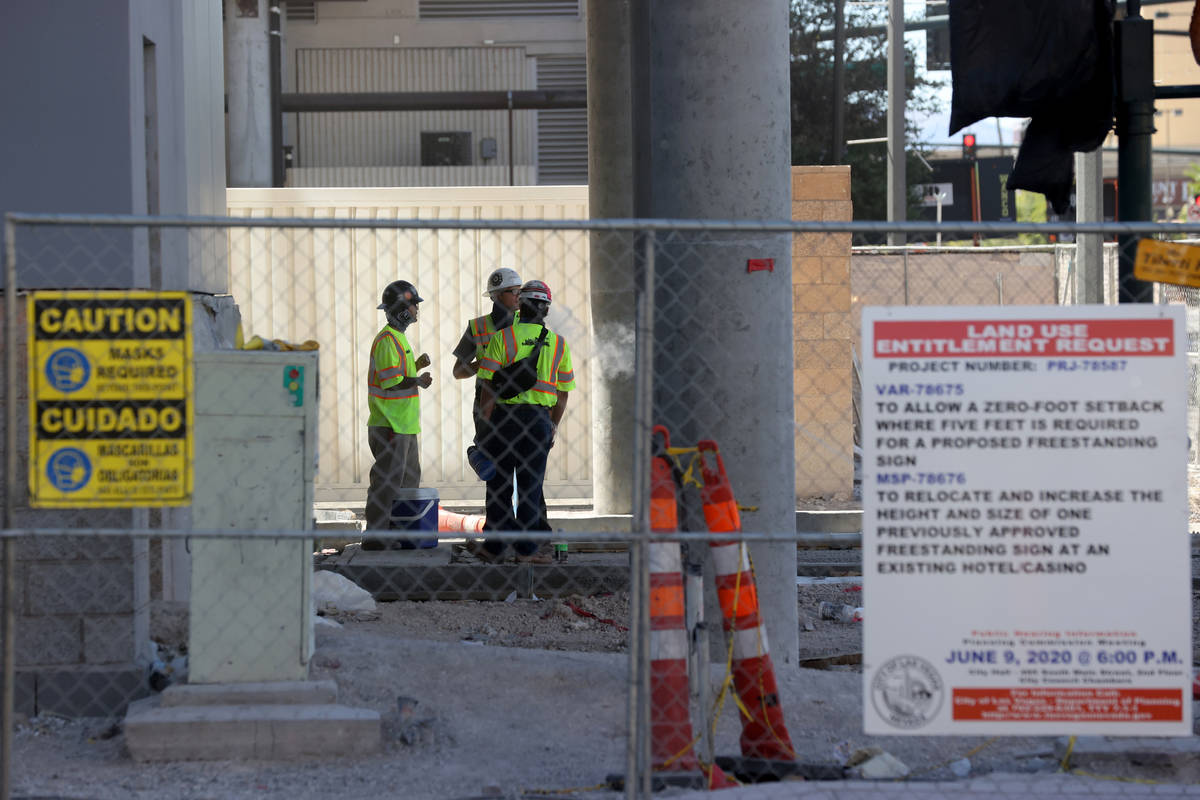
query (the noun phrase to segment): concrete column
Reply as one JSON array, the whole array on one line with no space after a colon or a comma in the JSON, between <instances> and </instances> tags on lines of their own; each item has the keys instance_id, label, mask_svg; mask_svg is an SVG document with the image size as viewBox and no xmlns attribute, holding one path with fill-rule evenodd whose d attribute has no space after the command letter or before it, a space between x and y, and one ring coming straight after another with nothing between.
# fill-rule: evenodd
<instances>
[{"instance_id":1,"label":"concrete column","mask_svg":"<svg viewBox=\"0 0 1200 800\"><path fill-rule=\"evenodd\" d=\"M791 237L785 234L681 232L659 235L655 261L656 285L654 421L668 425L675 441L688 444L707 437L718 441L738 502L759 509L742 516L745 531L795 532ZM725 0L653 0L650 24L651 119L650 152L651 209L656 218L790 220L790 108L788 0L769 0L732 4ZM751 545L772 654L777 666L795 666L798 646L794 542ZM773 259L773 269L749 270L748 259Z\"/></svg>"},{"instance_id":2,"label":"concrete column","mask_svg":"<svg viewBox=\"0 0 1200 800\"><path fill-rule=\"evenodd\" d=\"M1076 302L1086 304L1104 304L1104 282L1103 239L1101 234L1079 234L1076 238L1076 261L1075 290ZM1102 153L1099 148L1089 153L1075 153L1077 222L1103 222L1103 196Z\"/></svg>"},{"instance_id":3,"label":"concrete column","mask_svg":"<svg viewBox=\"0 0 1200 800\"><path fill-rule=\"evenodd\" d=\"M272 187L272 168L270 102L270 51L267 0L225 0L225 81L227 96L228 185L232 187Z\"/></svg>"},{"instance_id":4,"label":"concrete column","mask_svg":"<svg viewBox=\"0 0 1200 800\"><path fill-rule=\"evenodd\" d=\"M634 319L635 309L633 234L624 232L593 233L590 238L590 281L594 342L591 374L593 494L596 514L626 514L631 512L633 443L629 422L633 416ZM589 203L591 216L597 220L634 217L632 152L629 0L587 0L587 59L589 158Z\"/></svg>"}]
</instances>

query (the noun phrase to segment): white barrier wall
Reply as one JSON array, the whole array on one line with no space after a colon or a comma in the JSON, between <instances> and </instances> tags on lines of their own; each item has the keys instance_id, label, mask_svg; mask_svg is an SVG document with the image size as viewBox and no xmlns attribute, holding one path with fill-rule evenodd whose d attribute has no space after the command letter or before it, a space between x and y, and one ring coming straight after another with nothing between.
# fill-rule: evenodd
<instances>
[{"instance_id":1,"label":"white barrier wall","mask_svg":"<svg viewBox=\"0 0 1200 800\"><path fill-rule=\"evenodd\" d=\"M273 228L231 229L229 237L230 292L240 307L245 335L299 342L313 338L320 343L320 415L316 501L362 502L372 459L366 444L366 375L369 344L385 320L376 308L383 287L396 278L413 281L424 299L419 322L408 330L415 352L429 352L434 383L422 393L422 485L437 488L444 502L483 505L483 486L464 459L473 431L470 415L474 384L452 378L452 351L470 318L490 311L491 301L482 295L485 278L496 266L512 266L526 279L546 280L555 296L549 326L569 339L577 383L547 469L546 490L548 498L577 499L591 496L591 411L588 387L591 323L588 302L588 241L586 232L467 230L453 228L455 220L504 219L585 219L587 215L587 186L522 186L508 187L228 189L228 214L234 217L387 220L420 218L446 220L448 228L436 230Z\"/></svg>"}]
</instances>

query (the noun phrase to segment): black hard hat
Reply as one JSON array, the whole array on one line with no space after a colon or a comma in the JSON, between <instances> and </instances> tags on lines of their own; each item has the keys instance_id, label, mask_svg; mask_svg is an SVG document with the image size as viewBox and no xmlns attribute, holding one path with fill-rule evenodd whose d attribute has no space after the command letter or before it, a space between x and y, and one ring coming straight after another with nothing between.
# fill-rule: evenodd
<instances>
[{"instance_id":1,"label":"black hard hat","mask_svg":"<svg viewBox=\"0 0 1200 800\"><path fill-rule=\"evenodd\" d=\"M388 311L399 310L405 307L423 302L423 298L419 296L415 287L410 282L403 280L397 280L387 285L383 291L380 305L376 309Z\"/></svg>"}]
</instances>

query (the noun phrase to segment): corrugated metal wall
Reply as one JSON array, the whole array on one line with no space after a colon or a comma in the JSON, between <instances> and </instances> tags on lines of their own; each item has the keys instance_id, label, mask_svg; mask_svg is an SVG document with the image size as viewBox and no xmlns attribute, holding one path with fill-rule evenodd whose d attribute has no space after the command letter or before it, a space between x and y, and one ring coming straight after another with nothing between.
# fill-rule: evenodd
<instances>
[{"instance_id":1,"label":"corrugated metal wall","mask_svg":"<svg viewBox=\"0 0 1200 800\"><path fill-rule=\"evenodd\" d=\"M296 50L296 92L374 92L519 90L535 88L534 66L521 47L430 48L312 48ZM469 131L472 135L472 164L509 164L508 110L489 111L391 112L331 112L298 114L295 165L305 167L339 167L420 166L420 132ZM513 111L513 162L518 165L535 164L535 111ZM480 158L479 142L486 137L496 139L497 158L484 163Z\"/></svg>"},{"instance_id":2,"label":"corrugated metal wall","mask_svg":"<svg viewBox=\"0 0 1200 800\"><path fill-rule=\"evenodd\" d=\"M288 169L287 182L288 187L384 187L447 186L509 186L510 177L507 165L493 166L441 167L295 167ZM513 185L529 185L536 182L536 169L531 166L516 166L513 171Z\"/></svg>"},{"instance_id":3,"label":"corrugated metal wall","mask_svg":"<svg viewBox=\"0 0 1200 800\"><path fill-rule=\"evenodd\" d=\"M538 184L586 184L588 176L588 138L586 109L552 109L537 111ZM586 60L584 56L537 56L537 83L539 89L586 89Z\"/></svg>"},{"instance_id":4,"label":"corrugated metal wall","mask_svg":"<svg viewBox=\"0 0 1200 800\"><path fill-rule=\"evenodd\" d=\"M550 498L585 498L591 495L590 314L588 303L588 241L586 232L234 229L229 234L230 286L241 311L245 334L296 341L315 339L321 343L318 501L362 501L371 460L366 441L365 361L372 338L384 322L376 308L383 286L398 278L412 279L425 299L419 322L409 330L414 349L430 353L434 384L422 394L422 481L449 502L483 503L483 487L465 462L465 449L473 433L470 416L473 382L453 379L451 352L470 318L490 310L490 300L482 296L484 279L495 266L513 266L523 278L547 280L555 296L549 326L567 337L573 352L578 389L573 392L556 447L552 449L545 486ZM583 219L588 215L586 186L371 189L229 189L228 206L230 216L375 219Z\"/></svg>"}]
</instances>

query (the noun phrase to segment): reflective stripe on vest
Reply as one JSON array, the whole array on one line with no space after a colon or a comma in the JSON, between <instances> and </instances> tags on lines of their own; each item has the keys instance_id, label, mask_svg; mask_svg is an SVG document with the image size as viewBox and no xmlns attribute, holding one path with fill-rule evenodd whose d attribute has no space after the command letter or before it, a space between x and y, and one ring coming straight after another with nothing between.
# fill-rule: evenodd
<instances>
[{"instance_id":1,"label":"reflective stripe on vest","mask_svg":"<svg viewBox=\"0 0 1200 800\"><path fill-rule=\"evenodd\" d=\"M494 372L500 369L507 363L512 363L516 349L514 326L508 326L497 333L501 336L505 347L505 360L503 363L491 358L486 358L481 355L479 359L479 369Z\"/></svg>"},{"instance_id":2,"label":"reflective stripe on vest","mask_svg":"<svg viewBox=\"0 0 1200 800\"><path fill-rule=\"evenodd\" d=\"M553 334L555 338L555 347L548 381L541 379L539 369L539 378L532 389L532 391L548 393L548 394L557 395L557 383L564 379L558 376L559 366L563 356L563 339L556 334Z\"/></svg>"},{"instance_id":3,"label":"reflective stripe on vest","mask_svg":"<svg viewBox=\"0 0 1200 800\"><path fill-rule=\"evenodd\" d=\"M470 320L469 324L470 336L476 350L475 355L477 360L480 359L489 341L496 332L491 314Z\"/></svg>"},{"instance_id":4,"label":"reflective stripe on vest","mask_svg":"<svg viewBox=\"0 0 1200 800\"><path fill-rule=\"evenodd\" d=\"M394 386L386 388L382 386L382 382L398 377L405 378L406 366L406 359L405 352L394 335L385 331L378 335L372 345L370 359L368 386L368 395L384 399L403 399L416 397L418 393L417 385L402 389ZM399 365L380 370L375 365L375 353L381 339L386 336L390 339L399 356L401 361Z\"/></svg>"}]
</instances>

